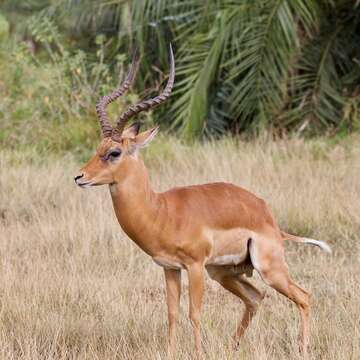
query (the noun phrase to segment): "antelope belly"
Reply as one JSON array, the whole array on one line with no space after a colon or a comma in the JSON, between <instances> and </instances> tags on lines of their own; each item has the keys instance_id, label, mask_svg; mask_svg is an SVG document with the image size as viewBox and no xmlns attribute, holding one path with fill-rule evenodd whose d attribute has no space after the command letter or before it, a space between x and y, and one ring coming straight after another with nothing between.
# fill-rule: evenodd
<instances>
[{"instance_id":1,"label":"antelope belly","mask_svg":"<svg viewBox=\"0 0 360 360\"><path fill-rule=\"evenodd\" d=\"M166 269L174 269L178 270L183 269L183 265L180 263L171 259L160 257L152 257L153 261L158 265Z\"/></svg>"},{"instance_id":2,"label":"antelope belly","mask_svg":"<svg viewBox=\"0 0 360 360\"><path fill-rule=\"evenodd\" d=\"M208 263L211 265L216 265L220 266L229 265L237 265L241 263L244 259L242 255L239 255L233 254L231 255L224 255L215 257Z\"/></svg>"}]
</instances>

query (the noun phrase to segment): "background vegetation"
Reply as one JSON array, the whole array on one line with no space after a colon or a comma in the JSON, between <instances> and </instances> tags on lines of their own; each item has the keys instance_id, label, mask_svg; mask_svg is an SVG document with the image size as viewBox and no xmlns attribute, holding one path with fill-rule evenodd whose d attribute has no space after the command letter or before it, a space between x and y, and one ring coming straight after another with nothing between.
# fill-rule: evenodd
<instances>
[{"instance_id":1,"label":"background vegetation","mask_svg":"<svg viewBox=\"0 0 360 360\"><path fill-rule=\"evenodd\" d=\"M158 91L167 74L168 43L172 41L176 53L177 73L175 91L167 105L157 109L153 116L146 116L144 121L160 123L164 129L175 131L187 139L203 136L216 136L226 133L258 134L265 130L273 134L320 135L345 134L359 128L360 70L360 3L352 0L285 0L257 1L238 0L144 1L106 0L97 1L81 0L37 0L15 1L4 0L0 9L11 25L10 41L2 40L1 60L2 85L0 89L3 100L0 112L2 139L6 138L11 125L18 125L19 129L33 131L57 126L65 129L61 139L51 139L55 148L67 148L77 140L85 141L94 135L94 104L99 95L106 92L117 83L129 61L128 54L135 45L141 50L142 62L135 90L142 98ZM112 110L114 115L120 112L123 105L138 98L130 96Z\"/></svg>"}]
</instances>

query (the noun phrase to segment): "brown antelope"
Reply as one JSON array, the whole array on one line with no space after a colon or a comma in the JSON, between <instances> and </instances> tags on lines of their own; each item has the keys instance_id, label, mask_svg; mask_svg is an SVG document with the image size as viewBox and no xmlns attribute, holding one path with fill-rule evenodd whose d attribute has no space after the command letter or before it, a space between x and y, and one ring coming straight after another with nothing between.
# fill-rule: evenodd
<instances>
[{"instance_id":1,"label":"brown antelope","mask_svg":"<svg viewBox=\"0 0 360 360\"><path fill-rule=\"evenodd\" d=\"M114 208L118 221L125 233L159 265L164 268L166 285L169 329L169 351L173 352L175 344L175 329L178 316L181 286L181 269L186 270L188 275L190 304L189 315L193 327L197 356L201 354L200 317L204 291L204 276L206 270L211 278L218 282L226 289L240 298L245 303L245 310L240 323L233 337L236 345L248 326L264 295L243 276L251 276L254 268L265 283L290 299L296 304L300 312L302 323L301 349L306 357L309 338L309 294L291 280L284 256L284 241L288 240L315 245L328 252L332 250L323 242L288 234L280 230L270 210L264 201L253 194L235 185L228 183L213 183L175 188L162 193L155 193L151 187L147 170L139 154L139 150L148 144L158 132L158 127L139 133L139 125L125 126L129 119L144 110L150 109L164 102L170 95L174 83L175 71L173 52L170 47L170 75L164 91L154 98L140 102L123 113L114 128L110 124L105 108L111 102L123 94L132 83L137 69L138 61L135 57L124 84L108 96L101 98L96 107L100 122L103 138L94 155L80 171L79 175L75 177L76 184L83 188L99 185L109 185Z\"/></svg>"}]
</instances>

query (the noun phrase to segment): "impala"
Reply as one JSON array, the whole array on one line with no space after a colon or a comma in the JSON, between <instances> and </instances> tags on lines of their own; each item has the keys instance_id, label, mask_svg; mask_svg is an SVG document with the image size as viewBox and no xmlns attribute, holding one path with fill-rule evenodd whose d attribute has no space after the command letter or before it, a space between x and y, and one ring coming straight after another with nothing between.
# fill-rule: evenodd
<instances>
[{"instance_id":1,"label":"impala","mask_svg":"<svg viewBox=\"0 0 360 360\"><path fill-rule=\"evenodd\" d=\"M158 131L158 127L139 133L139 126L135 124L125 129L126 124L130 118L142 111L150 109L164 102L170 95L174 83L175 71L174 56L170 46L170 73L166 87L160 95L132 106L119 117L116 127L112 127L106 112L106 106L124 93L133 82L138 64L138 58L134 58L125 82L111 94L100 99L96 106L103 137L94 155L81 169L75 180L76 184L83 188L99 185L109 185L114 209L119 223L127 235L159 265L164 268L167 298L169 330L169 351L173 353L175 345L175 329L178 316L181 286L181 270L187 271L189 283L189 316L193 327L196 353L201 356L200 319L204 290L204 276L206 272L226 289L240 298L245 303L245 310L239 325L233 337L235 346L248 327L264 295L246 279L244 275L251 276L254 268L265 283L287 297L296 304L300 312L302 325L300 349L306 357L309 337L309 294L291 280L284 256L284 241L288 240L315 245L328 252L332 250L323 242L288 234L280 230L271 212L265 202L253 194L235 185L228 183L214 183L174 188L162 193L157 193L152 190L146 168L139 154L139 150L148 144L155 136Z\"/></svg>"}]
</instances>

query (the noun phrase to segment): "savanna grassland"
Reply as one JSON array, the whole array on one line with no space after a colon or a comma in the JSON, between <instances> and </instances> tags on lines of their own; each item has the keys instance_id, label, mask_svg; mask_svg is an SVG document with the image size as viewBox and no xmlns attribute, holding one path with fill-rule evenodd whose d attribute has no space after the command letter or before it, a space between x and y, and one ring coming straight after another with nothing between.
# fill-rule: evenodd
<instances>
[{"instance_id":1,"label":"savanna grassland","mask_svg":"<svg viewBox=\"0 0 360 360\"><path fill-rule=\"evenodd\" d=\"M81 162L72 155L55 156L3 150L0 161L0 359L166 359L166 310L162 269L156 265L124 235L116 221L107 187L82 190L75 186L73 177ZM312 293L312 309L310 359L360 359L360 312L359 308L360 236L360 148L357 136L337 144L319 140L305 142L297 139L277 142L262 140L247 143L226 139L218 142L186 146L175 140L160 137L144 153L154 188L159 191L175 186L213 181L231 181L256 193L268 202L282 228L290 232L327 241L333 247L333 256L327 256L317 248L300 244L287 244L287 260L294 280ZM256 317L236 353L227 345L244 308L238 299L207 278L207 289L203 314L203 346L206 359L301 359L298 350L299 318L296 306L270 288ZM184 272L177 359L190 359L194 356L191 327L187 315L187 280ZM265 289L258 275L254 274L252 282Z\"/></svg>"}]
</instances>

